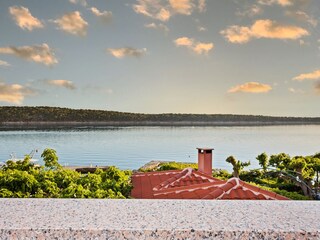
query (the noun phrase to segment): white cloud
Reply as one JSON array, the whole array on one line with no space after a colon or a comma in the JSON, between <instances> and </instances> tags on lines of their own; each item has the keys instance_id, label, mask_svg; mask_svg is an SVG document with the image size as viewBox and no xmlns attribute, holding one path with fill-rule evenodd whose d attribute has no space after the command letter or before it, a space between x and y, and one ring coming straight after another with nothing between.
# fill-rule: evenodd
<instances>
[{"instance_id":1,"label":"white cloud","mask_svg":"<svg viewBox=\"0 0 320 240\"><path fill-rule=\"evenodd\" d=\"M206 10L206 0L199 0L198 3L198 8L199 12L205 12Z\"/></svg>"},{"instance_id":2,"label":"white cloud","mask_svg":"<svg viewBox=\"0 0 320 240\"><path fill-rule=\"evenodd\" d=\"M22 29L31 31L34 29L38 28L42 28L44 27L40 20L36 18L30 13L29 9L21 6L11 6L13 7L9 7L9 11L13 19L15 20L16 24L17 25Z\"/></svg>"},{"instance_id":3,"label":"white cloud","mask_svg":"<svg viewBox=\"0 0 320 240\"><path fill-rule=\"evenodd\" d=\"M174 42L178 47L181 46L189 48L191 50L197 54L201 55L202 54L208 54L210 50L211 50L214 48L214 44L212 43L208 43L198 42L191 38L186 37L182 37L175 40L174 41Z\"/></svg>"},{"instance_id":4,"label":"white cloud","mask_svg":"<svg viewBox=\"0 0 320 240\"><path fill-rule=\"evenodd\" d=\"M75 35L82 36L86 36L87 32L88 23L82 18L80 12L76 11L75 12L71 12L64 15L60 18L53 21L55 23L58 25L58 28L68 33Z\"/></svg>"},{"instance_id":5,"label":"white cloud","mask_svg":"<svg viewBox=\"0 0 320 240\"><path fill-rule=\"evenodd\" d=\"M8 62L0 60L0 66L7 67L11 66Z\"/></svg>"},{"instance_id":6,"label":"white cloud","mask_svg":"<svg viewBox=\"0 0 320 240\"><path fill-rule=\"evenodd\" d=\"M90 10L93 14L101 19L106 22L109 22L112 18L112 12L110 11L105 11L101 12L101 11L94 7L90 8Z\"/></svg>"},{"instance_id":7,"label":"white cloud","mask_svg":"<svg viewBox=\"0 0 320 240\"><path fill-rule=\"evenodd\" d=\"M293 78L293 80L301 81L308 80L315 80L320 79L320 69L318 70L313 71L315 72L301 74Z\"/></svg>"},{"instance_id":8,"label":"white cloud","mask_svg":"<svg viewBox=\"0 0 320 240\"><path fill-rule=\"evenodd\" d=\"M258 38L263 38L289 40L293 40L301 38L301 37L309 35L309 33L307 30L297 26L291 25L282 25L276 22L277 21L272 21L268 19L264 20L259 20L255 21L253 25L249 26L239 26L237 25L231 26L224 30L220 32L229 42L234 43L246 43L254 38L260 39Z\"/></svg>"},{"instance_id":9,"label":"white cloud","mask_svg":"<svg viewBox=\"0 0 320 240\"><path fill-rule=\"evenodd\" d=\"M157 29L161 30L165 32L168 32L169 30L169 28L165 25L161 23L157 24L153 22L153 23L143 25L147 28L156 29Z\"/></svg>"},{"instance_id":10,"label":"white cloud","mask_svg":"<svg viewBox=\"0 0 320 240\"><path fill-rule=\"evenodd\" d=\"M30 96L35 94L35 92L33 90L23 86L19 84L8 84L1 82L0 83L0 101L19 105L22 104L23 101L26 96Z\"/></svg>"},{"instance_id":11,"label":"white cloud","mask_svg":"<svg viewBox=\"0 0 320 240\"><path fill-rule=\"evenodd\" d=\"M258 5L254 4L248 7L243 11L238 11L236 14L239 16L244 16L253 17L262 13L263 11L261 7Z\"/></svg>"},{"instance_id":12,"label":"white cloud","mask_svg":"<svg viewBox=\"0 0 320 240\"><path fill-rule=\"evenodd\" d=\"M317 18L316 20L313 16L309 16L306 12L298 10L299 11L288 11L287 10L286 15L294 18L300 21L306 22L313 26L314 27L316 27L318 23Z\"/></svg>"},{"instance_id":13,"label":"white cloud","mask_svg":"<svg viewBox=\"0 0 320 240\"><path fill-rule=\"evenodd\" d=\"M130 47L125 47L121 48L110 48L106 50L113 56L117 58L130 57L141 57L146 54L147 50L146 48L138 49Z\"/></svg>"},{"instance_id":14,"label":"white cloud","mask_svg":"<svg viewBox=\"0 0 320 240\"><path fill-rule=\"evenodd\" d=\"M289 88L288 90L290 90L288 91L294 94L303 94L306 92L300 89Z\"/></svg>"},{"instance_id":15,"label":"white cloud","mask_svg":"<svg viewBox=\"0 0 320 240\"><path fill-rule=\"evenodd\" d=\"M69 0L70 3L77 4L81 4L83 6L87 6L87 1L85 0Z\"/></svg>"},{"instance_id":16,"label":"white cloud","mask_svg":"<svg viewBox=\"0 0 320 240\"><path fill-rule=\"evenodd\" d=\"M228 90L228 93L247 92L245 93L266 93L272 90L272 88L270 85L266 84L264 84L256 82L248 82L241 85L238 85Z\"/></svg>"},{"instance_id":17,"label":"white cloud","mask_svg":"<svg viewBox=\"0 0 320 240\"><path fill-rule=\"evenodd\" d=\"M202 26L198 26L198 28L197 28L199 32L202 32L207 31L207 28Z\"/></svg>"},{"instance_id":18,"label":"white cloud","mask_svg":"<svg viewBox=\"0 0 320 240\"><path fill-rule=\"evenodd\" d=\"M58 63L58 60L56 59L53 51L47 44L43 43L42 45L27 46L17 47L12 46L8 47L0 48L0 54L7 54L14 55L21 58L26 60L31 61L49 66Z\"/></svg>"}]
</instances>

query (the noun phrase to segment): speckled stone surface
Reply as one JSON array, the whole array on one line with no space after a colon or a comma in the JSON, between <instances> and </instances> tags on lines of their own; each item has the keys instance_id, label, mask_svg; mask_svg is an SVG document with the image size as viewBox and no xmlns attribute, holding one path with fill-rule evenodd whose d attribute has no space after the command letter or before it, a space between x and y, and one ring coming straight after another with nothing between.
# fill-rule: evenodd
<instances>
[{"instance_id":1,"label":"speckled stone surface","mask_svg":"<svg viewBox=\"0 0 320 240\"><path fill-rule=\"evenodd\" d=\"M113 200L49 199L0 199L0 239L136 239L320 239L320 202L312 201L218 201L210 200L206 201L200 200Z\"/></svg>"}]
</instances>

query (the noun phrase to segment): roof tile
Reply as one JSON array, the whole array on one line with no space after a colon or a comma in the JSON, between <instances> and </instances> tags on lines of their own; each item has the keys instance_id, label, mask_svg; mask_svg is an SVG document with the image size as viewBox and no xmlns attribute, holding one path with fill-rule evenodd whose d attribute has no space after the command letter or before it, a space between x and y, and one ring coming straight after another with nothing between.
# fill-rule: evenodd
<instances>
[{"instance_id":1,"label":"roof tile","mask_svg":"<svg viewBox=\"0 0 320 240\"><path fill-rule=\"evenodd\" d=\"M265 190L242 181L236 178L232 178L227 181L223 181L212 177L206 174L194 170L189 168L179 171L175 170L158 172L136 173L132 175L132 183L134 187L131 193L132 198L161 199L259 199L263 200L267 199L280 200L288 200L287 198Z\"/></svg>"}]
</instances>

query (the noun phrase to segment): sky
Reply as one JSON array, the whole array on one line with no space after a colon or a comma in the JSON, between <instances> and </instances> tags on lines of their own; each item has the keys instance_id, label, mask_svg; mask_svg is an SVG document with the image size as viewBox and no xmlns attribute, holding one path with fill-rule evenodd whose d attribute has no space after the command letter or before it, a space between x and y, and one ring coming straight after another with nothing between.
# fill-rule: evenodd
<instances>
[{"instance_id":1,"label":"sky","mask_svg":"<svg viewBox=\"0 0 320 240\"><path fill-rule=\"evenodd\" d=\"M54 0L0 0L0 106L50 106L148 113L195 113L218 114L249 114L256 115L320 117L320 0Z\"/></svg>"}]
</instances>

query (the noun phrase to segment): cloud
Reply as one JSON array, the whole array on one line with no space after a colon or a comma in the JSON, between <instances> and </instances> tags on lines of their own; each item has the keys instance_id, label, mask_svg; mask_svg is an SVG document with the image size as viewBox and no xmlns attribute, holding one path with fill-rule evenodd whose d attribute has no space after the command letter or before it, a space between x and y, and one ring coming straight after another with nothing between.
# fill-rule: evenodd
<instances>
[{"instance_id":1,"label":"cloud","mask_svg":"<svg viewBox=\"0 0 320 240\"><path fill-rule=\"evenodd\" d=\"M248 82L241 85L238 85L228 90L228 93L247 92L245 93L266 93L272 90L272 88L271 86L267 84L263 84L256 82Z\"/></svg>"},{"instance_id":2,"label":"cloud","mask_svg":"<svg viewBox=\"0 0 320 240\"><path fill-rule=\"evenodd\" d=\"M170 19L171 15L170 10L169 12L169 7L162 3L161 0L137 0L137 4L133 4L133 10L137 13L152 18L162 21L167 21Z\"/></svg>"},{"instance_id":3,"label":"cloud","mask_svg":"<svg viewBox=\"0 0 320 240\"><path fill-rule=\"evenodd\" d=\"M87 6L87 1L85 0L69 0L70 3L77 4L81 4L83 6Z\"/></svg>"},{"instance_id":4,"label":"cloud","mask_svg":"<svg viewBox=\"0 0 320 240\"><path fill-rule=\"evenodd\" d=\"M202 26L198 26L197 28L199 32L202 32L207 31L207 28Z\"/></svg>"},{"instance_id":5,"label":"cloud","mask_svg":"<svg viewBox=\"0 0 320 240\"><path fill-rule=\"evenodd\" d=\"M290 90L288 91L294 94L303 94L306 92L300 89L289 88L288 90Z\"/></svg>"},{"instance_id":6,"label":"cloud","mask_svg":"<svg viewBox=\"0 0 320 240\"><path fill-rule=\"evenodd\" d=\"M259 5L253 4L253 5L248 7L243 11L238 11L236 14L239 16L246 17L244 16L253 17L262 13L263 11L261 7Z\"/></svg>"},{"instance_id":7,"label":"cloud","mask_svg":"<svg viewBox=\"0 0 320 240\"><path fill-rule=\"evenodd\" d=\"M86 36L87 32L88 23L82 18L80 12L76 11L75 12L71 12L64 15L60 18L52 21L58 25L58 29L60 29L68 33L75 35L82 36Z\"/></svg>"},{"instance_id":8,"label":"cloud","mask_svg":"<svg viewBox=\"0 0 320 240\"><path fill-rule=\"evenodd\" d=\"M93 14L101 19L106 22L109 22L112 18L112 12L110 11L106 11L100 12L100 10L96 9L98 8L93 7L91 8L90 9L90 10Z\"/></svg>"},{"instance_id":9,"label":"cloud","mask_svg":"<svg viewBox=\"0 0 320 240\"><path fill-rule=\"evenodd\" d=\"M1 82L0 83L0 101L19 105L22 104L23 101L26 96L34 95L35 93L35 91L29 88L23 86L19 84L8 84Z\"/></svg>"},{"instance_id":10,"label":"cloud","mask_svg":"<svg viewBox=\"0 0 320 240\"><path fill-rule=\"evenodd\" d=\"M193 0L169 0L170 5L174 11L180 14L186 15L190 15L192 12L194 5L192 1Z\"/></svg>"},{"instance_id":11,"label":"cloud","mask_svg":"<svg viewBox=\"0 0 320 240\"><path fill-rule=\"evenodd\" d=\"M49 66L58 63L58 61L55 57L53 50L45 43L41 45L28 46L16 47L12 46L8 47L0 48L0 54L11 54L26 60L31 61Z\"/></svg>"},{"instance_id":12,"label":"cloud","mask_svg":"<svg viewBox=\"0 0 320 240\"><path fill-rule=\"evenodd\" d=\"M268 19L264 20L259 20L255 21L253 25L249 26L241 26L235 25L231 26L224 30L220 32L229 42L241 44L249 42L251 39L255 38L259 39L260 38L276 39L287 40L293 40L298 39L304 36L309 35L308 31L302 28L296 26L290 25L282 25L276 22L277 21L272 21Z\"/></svg>"},{"instance_id":13,"label":"cloud","mask_svg":"<svg viewBox=\"0 0 320 240\"><path fill-rule=\"evenodd\" d=\"M299 81L310 80L315 80L320 79L320 69L318 70L313 71L315 72L301 74L293 78L293 80Z\"/></svg>"},{"instance_id":14,"label":"cloud","mask_svg":"<svg viewBox=\"0 0 320 240\"><path fill-rule=\"evenodd\" d=\"M191 15L196 8L200 12L204 12L206 9L206 0L136 0L136 4L132 5L134 11L139 14L155 19L159 20L164 22L169 20L173 15L178 14L187 15Z\"/></svg>"},{"instance_id":15,"label":"cloud","mask_svg":"<svg viewBox=\"0 0 320 240\"><path fill-rule=\"evenodd\" d=\"M318 23L318 22L313 16L309 16L306 12L298 10L299 11L288 11L287 10L286 15L294 18L300 21L309 23L311 25L314 27L316 27Z\"/></svg>"},{"instance_id":16,"label":"cloud","mask_svg":"<svg viewBox=\"0 0 320 240\"><path fill-rule=\"evenodd\" d=\"M20 6L11 6L13 7L9 7L9 11L12 17L18 26L22 29L31 31L34 29L38 28L42 28L44 27L40 20L34 17L33 17L28 8L27 8Z\"/></svg>"},{"instance_id":17,"label":"cloud","mask_svg":"<svg viewBox=\"0 0 320 240\"><path fill-rule=\"evenodd\" d=\"M11 66L8 62L0 60L0 66L7 67Z\"/></svg>"},{"instance_id":18,"label":"cloud","mask_svg":"<svg viewBox=\"0 0 320 240\"><path fill-rule=\"evenodd\" d=\"M293 5L293 0L258 0L258 3L262 5L266 5L271 6L269 5L277 4L281 6L289 6Z\"/></svg>"},{"instance_id":19,"label":"cloud","mask_svg":"<svg viewBox=\"0 0 320 240\"><path fill-rule=\"evenodd\" d=\"M121 48L111 48L107 49L108 52L115 57L121 59L119 58L128 57L141 57L146 54L147 50L146 48L138 49L130 47L125 47Z\"/></svg>"},{"instance_id":20,"label":"cloud","mask_svg":"<svg viewBox=\"0 0 320 240\"><path fill-rule=\"evenodd\" d=\"M165 32L168 32L169 30L169 28L165 25L161 23L158 24L154 23L149 23L151 24L146 24L144 25L146 28L157 29L161 30Z\"/></svg>"},{"instance_id":21,"label":"cloud","mask_svg":"<svg viewBox=\"0 0 320 240\"><path fill-rule=\"evenodd\" d=\"M200 13L207 11L206 10L206 0L199 0L198 3L198 9Z\"/></svg>"},{"instance_id":22,"label":"cloud","mask_svg":"<svg viewBox=\"0 0 320 240\"><path fill-rule=\"evenodd\" d=\"M210 50L211 50L214 48L214 44L212 43L210 43L196 42L194 39L186 37L182 37L177 39L173 41L176 45L176 46L180 47L180 46L189 48L191 50L197 54L201 55L202 54L208 54Z\"/></svg>"},{"instance_id":23,"label":"cloud","mask_svg":"<svg viewBox=\"0 0 320 240\"><path fill-rule=\"evenodd\" d=\"M44 80L45 83L53 86L62 87L72 90L76 89L76 87L72 81L64 80Z\"/></svg>"}]
</instances>

